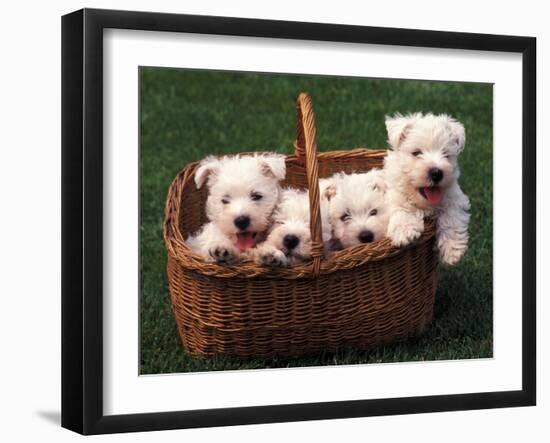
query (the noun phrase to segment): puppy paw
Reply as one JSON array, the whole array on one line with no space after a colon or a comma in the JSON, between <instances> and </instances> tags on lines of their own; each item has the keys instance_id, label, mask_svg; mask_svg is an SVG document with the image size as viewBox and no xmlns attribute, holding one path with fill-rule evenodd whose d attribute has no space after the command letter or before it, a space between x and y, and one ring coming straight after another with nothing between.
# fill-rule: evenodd
<instances>
[{"instance_id":1,"label":"puppy paw","mask_svg":"<svg viewBox=\"0 0 550 443\"><path fill-rule=\"evenodd\" d=\"M460 242L448 241L443 242L439 242L439 255L440 261L444 264L452 266L452 265L456 265L463 256L466 251L466 245Z\"/></svg>"},{"instance_id":2,"label":"puppy paw","mask_svg":"<svg viewBox=\"0 0 550 443\"><path fill-rule=\"evenodd\" d=\"M411 243L420 237L423 232L424 228L423 222L421 219L420 222L410 222L398 225L394 225L388 232L388 235L392 241L392 244L397 247L405 246Z\"/></svg>"},{"instance_id":3,"label":"puppy paw","mask_svg":"<svg viewBox=\"0 0 550 443\"><path fill-rule=\"evenodd\" d=\"M256 263L264 266L277 267L283 267L289 265L289 260L282 251L274 247L266 245L255 253L255 259Z\"/></svg>"},{"instance_id":4,"label":"puppy paw","mask_svg":"<svg viewBox=\"0 0 550 443\"><path fill-rule=\"evenodd\" d=\"M220 264L233 264L239 260L239 252L233 245L229 244L212 244L208 249L208 253L211 260L216 262Z\"/></svg>"}]
</instances>

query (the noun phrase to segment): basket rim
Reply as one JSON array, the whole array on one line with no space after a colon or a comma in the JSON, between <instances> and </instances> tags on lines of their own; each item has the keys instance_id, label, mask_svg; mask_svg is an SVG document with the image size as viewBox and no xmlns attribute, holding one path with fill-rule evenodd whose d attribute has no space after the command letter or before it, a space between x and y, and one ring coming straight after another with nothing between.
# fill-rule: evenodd
<instances>
[{"instance_id":1,"label":"basket rim","mask_svg":"<svg viewBox=\"0 0 550 443\"><path fill-rule=\"evenodd\" d=\"M251 261L244 261L236 265L223 265L205 261L203 257L190 249L186 243L177 221L177 217L183 189L193 177L199 162L188 163L176 176L169 187L166 203L163 230L163 236L166 248L171 259L175 260L180 266L206 276L222 278L244 278L291 279L314 278L313 259L284 268L273 268L259 265ZM400 248L393 246L388 238L365 245L359 245L331 253L329 257L324 257L321 261L320 274L325 274L352 269L372 261L377 261L400 255L410 248L415 248L419 245L431 239L435 234L435 224L433 220L427 218L424 231L419 239L414 243L404 248ZM318 158L322 161L353 157L358 158L385 157L387 150L381 149L356 148L351 150L342 150L322 152L318 153ZM286 155L286 161L296 162L298 159L296 155ZM243 152L238 155L251 155L253 152Z\"/></svg>"}]
</instances>

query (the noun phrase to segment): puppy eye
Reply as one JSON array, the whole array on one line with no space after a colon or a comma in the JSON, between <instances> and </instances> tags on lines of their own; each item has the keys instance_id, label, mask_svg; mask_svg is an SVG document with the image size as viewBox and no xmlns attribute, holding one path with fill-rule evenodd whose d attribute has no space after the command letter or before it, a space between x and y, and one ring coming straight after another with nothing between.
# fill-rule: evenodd
<instances>
[{"instance_id":1,"label":"puppy eye","mask_svg":"<svg viewBox=\"0 0 550 443\"><path fill-rule=\"evenodd\" d=\"M417 157L422 154L422 151L420 150L414 150L416 151L412 152L412 155L415 157Z\"/></svg>"},{"instance_id":2,"label":"puppy eye","mask_svg":"<svg viewBox=\"0 0 550 443\"><path fill-rule=\"evenodd\" d=\"M254 201L258 201L262 199L263 197L263 195L255 192L251 194L251 199Z\"/></svg>"},{"instance_id":3,"label":"puppy eye","mask_svg":"<svg viewBox=\"0 0 550 443\"><path fill-rule=\"evenodd\" d=\"M377 215L378 212L377 209L374 209L369 212L369 216L373 216Z\"/></svg>"},{"instance_id":4,"label":"puppy eye","mask_svg":"<svg viewBox=\"0 0 550 443\"><path fill-rule=\"evenodd\" d=\"M341 221L346 221L350 219L351 218L351 214L350 216L349 212L345 212L340 218Z\"/></svg>"},{"instance_id":5,"label":"puppy eye","mask_svg":"<svg viewBox=\"0 0 550 443\"><path fill-rule=\"evenodd\" d=\"M224 197L221 201L223 205L229 204L229 199Z\"/></svg>"}]
</instances>

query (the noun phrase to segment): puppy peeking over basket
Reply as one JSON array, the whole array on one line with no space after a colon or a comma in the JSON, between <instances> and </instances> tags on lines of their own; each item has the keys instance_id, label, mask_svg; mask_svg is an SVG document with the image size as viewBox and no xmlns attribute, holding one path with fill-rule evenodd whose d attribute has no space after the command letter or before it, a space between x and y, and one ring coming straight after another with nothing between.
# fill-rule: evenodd
<instances>
[{"instance_id":1,"label":"puppy peeking over basket","mask_svg":"<svg viewBox=\"0 0 550 443\"><path fill-rule=\"evenodd\" d=\"M321 198L320 202L322 235L326 256L335 250L389 238L396 247L405 246L419 238L424 230L424 217L436 217L436 244L441 262L452 265L458 262L468 247L469 200L458 185L459 170L457 160L458 155L464 148L465 137L463 125L449 116L417 113L404 116L398 114L385 120L390 148L386 156L383 170L374 169L366 173L346 174L341 172L320 180ZM274 266L286 266L311 258L309 203L307 191L289 188L283 190L279 184L285 177L285 156L268 152L263 154L208 157L201 162L195 174L195 182L198 189L207 182L209 192L206 205L206 211L209 222L186 240L187 244L208 261L230 264L240 260L252 260L261 265Z\"/></svg>"},{"instance_id":2,"label":"puppy peeking over basket","mask_svg":"<svg viewBox=\"0 0 550 443\"><path fill-rule=\"evenodd\" d=\"M209 222L201 228L199 232L189 237L186 242L193 250L203 256L206 260L229 264L248 257L248 251L264 240L271 223L272 213L279 202L281 190L279 182L285 178L286 168L284 156L276 154L257 154L248 156L244 155L226 156L219 158L212 156L205 158L200 164L195 174L195 183L199 190L207 181L208 193L206 212Z\"/></svg>"}]
</instances>

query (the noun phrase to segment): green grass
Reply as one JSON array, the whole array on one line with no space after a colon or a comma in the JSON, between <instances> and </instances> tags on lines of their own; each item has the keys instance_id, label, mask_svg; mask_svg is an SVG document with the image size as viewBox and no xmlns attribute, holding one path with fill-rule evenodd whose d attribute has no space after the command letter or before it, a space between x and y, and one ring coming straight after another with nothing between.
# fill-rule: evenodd
<instances>
[{"instance_id":1,"label":"green grass","mask_svg":"<svg viewBox=\"0 0 550 443\"><path fill-rule=\"evenodd\" d=\"M479 358L492 357L492 114L492 85L442 82L260 74L141 68L140 73L140 326L141 374L256 368ZM432 326L422 337L410 342L380 347L366 352L347 350L335 354L323 353L302 358L241 361L229 358L195 359L183 351L171 310L166 278L166 253L162 238L163 208L168 186L175 175L184 165L207 155L266 149L291 154L295 128L295 99L300 91L308 91L313 97L317 120L319 150L347 149L360 146L386 147L384 115L399 112L419 111L451 114L465 125L467 136L466 148L460 159L462 173L461 186L471 200L470 249L458 266L440 271Z\"/></svg>"}]
</instances>

